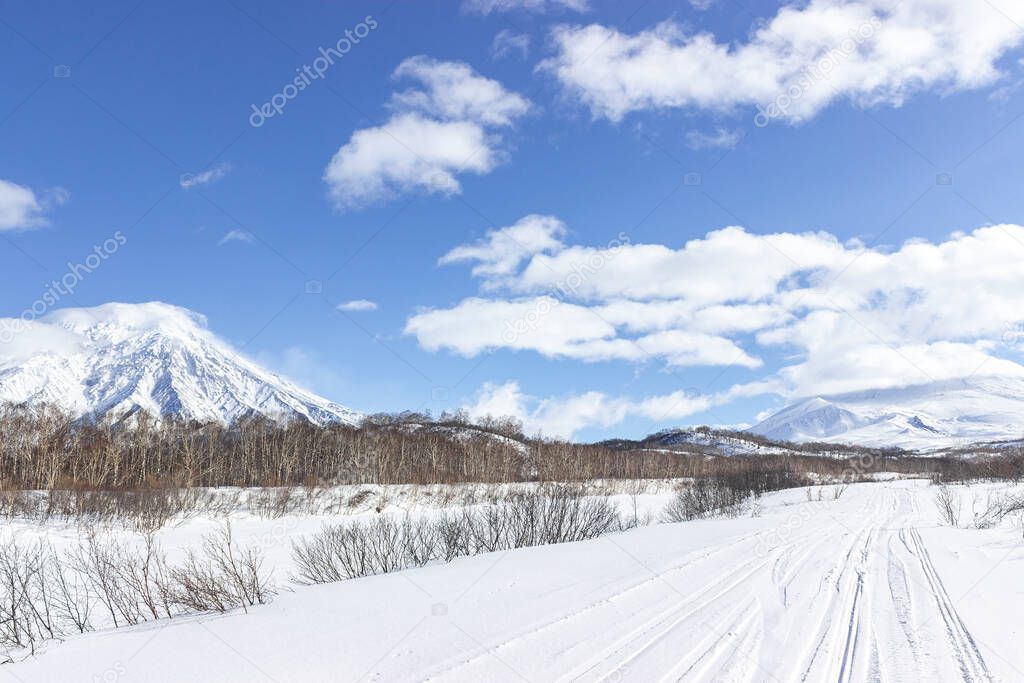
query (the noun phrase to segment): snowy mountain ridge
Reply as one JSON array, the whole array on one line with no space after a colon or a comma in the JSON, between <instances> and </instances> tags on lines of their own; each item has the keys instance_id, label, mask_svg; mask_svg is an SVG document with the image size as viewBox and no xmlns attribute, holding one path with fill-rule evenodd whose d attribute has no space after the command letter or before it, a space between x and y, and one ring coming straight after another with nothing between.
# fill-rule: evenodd
<instances>
[{"instance_id":1,"label":"snowy mountain ridge","mask_svg":"<svg viewBox=\"0 0 1024 683\"><path fill-rule=\"evenodd\" d=\"M748 430L774 440L798 442L816 441L878 447L899 447L908 449L929 450L960 447L978 443L1019 440L1024 436L1024 377L988 376L931 382L907 387L870 390L839 395L809 397L784 408Z\"/></svg>"},{"instance_id":2,"label":"snowy mountain ridge","mask_svg":"<svg viewBox=\"0 0 1024 683\"><path fill-rule=\"evenodd\" d=\"M334 422L356 423L362 415L312 393L246 359L207 329L205 317L186 309L159 302L135 304L110 303L95 307L58 310L19 328L0 345L0 402L30 405L53 404L81 417L125 416L140 411L156 416L174 415L189 419L228 423L246 415L258 414L277 419L303 418L319 425Z\"/></svg>"}]
</instances>

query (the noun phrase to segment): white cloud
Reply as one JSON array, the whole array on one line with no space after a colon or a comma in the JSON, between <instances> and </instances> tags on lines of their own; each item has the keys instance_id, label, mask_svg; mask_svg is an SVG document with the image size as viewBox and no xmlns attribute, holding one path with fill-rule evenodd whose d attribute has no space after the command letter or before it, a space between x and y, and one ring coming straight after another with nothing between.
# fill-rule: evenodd
<instances>
[{"instance_id":1,"label":"white cloud","mask_svg":"<svg viewBox=\"0 0 1024 683\"><path fill-rule=\"evenodd\" d=\"M868 248L856 241L844 243L824 232L757 235L738 227L723 228L677 247L622 242L604 247L568 246L558 239L519 251L502 249L499 230L477 244L461 246L442 258L442 263L468 262L490 296L467 298L450 307L421 310L409 319L405 328L429 351L444 349L467 356L500 349L535 352L544 356L590 361L617 360L640 363L654 359L668 366L737 366L758 371L766 357L776 357L771 369L733 391L733 397L772 392L792 397L913 384L980 374L1024 374L1024 367L1013 361L1024 324L1024 226L996 225L952 235L937 243L914 239L895 249ZM564 226L547 217L559 230L541 234L565 236Z\"/></svg>"},{"instance_id":2,"label":"white cloud","mask_svg":"<svg viewBox=\"0 0 1024 683\"><path fill-rule=\"evenodd\" d=\"M564 246L560 240L565 233L565 225L555 217L533 214L520 219L516 224L488 232L486 238L474 244L456 247L439 259L441 265L467 261L476 262L471 271L474 276L494 277L510 274L517 269L523 260L539 253L558 250Z\"/></svg>"},{"instance_id":3,"label":"white cloud","mask_svg":"<svg viewBox=\"0 0 1024 683\"><path fill-rule=\"evenodd\" d=\"M614 426L630 418L645 418L653 421L676 420L707 410L728 400L727 395L704 395L683 391L640 399L610 396L606 393L595 391L556 397L540 398L524 394L516 381L510 381L503 384L485 383L478 392L473 403L464 407L472 418L511 416L521 420L527 434L540 433L549 437L570 438L583 429L596 426L606 428Z\"/></svg>"},{"instance_id":4,"label":"white cloud","mask_svg":"<svg viewBox=\"0 0 1024 683\"><path fill-rule=\"evenodd\" d=\"M500 348L536 351L546 356L583 357L595 342L615 337L615 328L591 313L587 308L573 304L562 304L550 297L509 300L468 298L451 308L420 311L408 320L405 332L416 336L422 346L431 352L445 348L465 356L474 356L485 351Z\"/></svg>"},{"instance_id":5,"label":"white cloud","mask_svg":"<svg viewBox=\"0 0 1024 683\"><path fill-rule=\"evenodd\" d=\"M69 356L82 350L85 344L82 336L58 324L51 324L46 320L32 320L29 314L14 318L0 318L0 368L4 369L23 362L40 353L51 353L56 357Z\"/></svg>"},{"instance_id":6,"label":"white cloud","mask_svg":"<svg viewBox=\"0 0 1024 683\"><path fill-rule=\"evenodd\" d=\"M529 35L525 33L518 33L508 29L503 29L497 33L492 41L491 48L491 56L496 59L503 58L514 52L518 52L521 57L525 59L528 55L531 39Z\"/></svg>"},{"instance_id":7,"label":"white cloud","mask_svg":"<svg viewBox=\"0 0 1024 683\"><path fill-rule=\"evenodd\" d=\"M740 131L735 131L720 127L716 127L714 131L710 132L706 132L698 130L691 130L687 132L685 138L687 146L696 150L708 148L720 148L731 149L735 147L742 137Z\"/></svg>"},{"instance_id":8,"label":"white cloud","mask_svg":"<svg viewBox=\"0 0 1024 683\"><path fill-rule=\"evenodd\" d=\"M498 349L533 351L545 356L590 361L623 360L638 362L660 360L671 366L728 365L755 368L761 366L761 361L747 353L727 337L689 330L669 329L636 336L621 334L617 325L601 316L599 308L564 302L549 296L511 300L468 298L451 308L422 310L407 320L405 333L415 335L421 346L430 351L446 349L467 357Z\"/></svg>"},{"instance_id":9,"label":"white cloud","mask_svg":"<svg viewBox=\"0 0 1024 683\"><path fill-rule=\"evenodd\" d=\"M197 174L183 174L178 182L183 189L188 189L195 187L212 183L222 179L231 169L230 164L224 163Z\"/></svg>"},{"instance_id":10,"label":"white cloud","mask_svg":"<svg viewBox=\"0 0 1024 683\"><path fill-rule=\"evenodd\" d=\"M564 9L579 12L585 12L589 10L589 0L464 0L463 8L468 11L487 15L493 12L506 12L518 10L541 13L556 10Z\"/></svg>"},{"instance_id":11,"label":"white cloud","mask_svg":"<svg viewBox=\"0 0 1024 683\"><path fill-rule=\"evenodd\" d=\"M987 340L964 343L942 341L927 343L882 342L863 338L869 335L860 335L859 344L843 340L834 346L820 346L808 350L805 361L782 369L779 374L781 391L787 395L798 397L835 394L872 389L899 387L974 376L1001 375L1024 376L1024 367L1012 361L992 356L996 344ZM852 326L840 324L837 328L856 333Z\"/></svg>"},{"instance_id":12,"label":"white cloud","mask_svg":"<svg viewBox=\"0 0 1024 683\"><path fill-rule=\"evenodd\" d=\"M13 230L26 229L46 224L43 214L45 210L44 202L39 199L31 188L11 182L7 180L0 179L0 230ZM64 203L58 199L57 204Z\"/></svg>"},{"instance_id":13,"label":"white cloud","mask_svg":"<svg viewBox=\"0 0 1024 683\"><path fill-rule=\"evenodd\" d=\"M233 229L224 235L221 239L218 244L223 245L232 242L239 242L249 244L253 243L255 240L254 236L249 232L241 229Z\"/></svg>"},{"instance_id":14,"label":"white cloud","mask_svg":"<svg viewBox=\"0 0 1024 683\"><path fill-rule=\"evenodd\" d=\"M422 56L405 59L395 70L394 77L418 80L424 89L411 89L395 94L391 105L401 111L418 111L430 116L449 121L471 121L482 125L506 126L529 111L529 102L521 96L505 89L498 81L480 76L467 64L459 62L443 62Z\"/></svg>"},{"instance_id":15,"label":"white cloud","mask_svg":"<svg viewBox=\"0 0 1024 683\"><path fill-rule=\"evenodd\" d=\"M802 273L811 276L857 252L826 233L785 233L757 235L733 226L709 232L705 237L691 240L679 249L657 244L629 244L607 247L570 246L553 254L538 254L531 258L510 286L518 292L546 291L582 273L585 277L577 277L573 291L576 296L587 299L646 299L683 300L696 305L720 304L738 299L754 301L773 294L781 280Z\"/></svg>"},{"instance_id":16,"label":"white cloud","mask_svg":"<svg viewBox=\"0 0 1024 683\"><path fill-rule=\"evenodd\" d=\"M334 156L325 172L324 178L328 184L332 197L340 207L356 206L390 198L396 194L414 191L429 193L456 194L462 192L456 173L487 173L497 164L498 159L486 131L476 123L461 121L437 121L410 113L395 116L384 126L359 130Z\"/></svg>"},{"instance_id":17,"label":"white cloud","mask_svg":"<svg viewBox=\"0 0 1024 683\"><path fill-rule=\"evenodd\" d=\"M814 0L782 7L772 19L756 25L746 43L721 42L709 32L691 32L671 20L633 35L598 24L558 27L552 33L558 54L540 65L598 116L617 122L630 112L649 109L690 108L724 111L740 106L761 107L771 110L759 125L777 117L794 123L810 118L838 98L847 98L864 107L883 103L898 106L915 91L930 89L942 93L982 87L999 79L998 59L1024 40L1018 25L1024 23L1024 9L1018 3L964 2L960 0L905 0L895 3L884 0Z\"/></svg>"},{"instance_id":18,"label":"white cloud","mask_svg":"<svg viewBox=\"0 0 1024 683\"><path fill-rule=\"evenodd\" d=\"M355 131L348 142L337 151L323 174L331 196L340 208L364 205L412 191L449 195L462 192L457 175L467 173L482 174L491 171L502 159L501 138L496 129L506 127L529 110L531 104L518 94L508 91L499 82L477 75L466 63L442 62L418 55L403 61L394 72L395 77L417 80L421 86L394 94L390 104L395 113L385 125Z\"/></svg>"},{"instance_id":19,"label":"white cloud","mask_svg":"<svg viewBox=\"0 0 1024 683\"><path fill-rule=\"evenodd\" d=\"M337 309L341 311L351 312L372 311L377 310L378 306L375 302L364 299L357 299L344 302L338 305Z\"/></svg>"}]
</instances>

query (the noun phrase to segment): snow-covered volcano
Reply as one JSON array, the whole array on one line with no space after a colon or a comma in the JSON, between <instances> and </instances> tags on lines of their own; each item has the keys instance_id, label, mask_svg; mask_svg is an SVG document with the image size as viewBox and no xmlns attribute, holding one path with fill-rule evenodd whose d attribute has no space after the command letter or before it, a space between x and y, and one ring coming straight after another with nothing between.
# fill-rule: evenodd
<instances>
[{"instance_id":1,"label":"snow-covered volcano","mask_svg":"<svg viewBox=\"0 0 1024 683\"><path fill-rule=\"evenodd\" d=\"M0 319L0 401L34 405L44 403L58 405L78 416L99 417L144 411L155 416L174 415L195 419L229 422L248 414L260 414L277 419L304 418L319 424L336 421L355 422L360 414L305 390L246 359L207 329L204 317L185 309L160 302L137 304L112 303L92 308L63 309L49 314L30 324Z\"/></svg>"},{"instance_id":2,"label":"snow-covered volcano","mask_svg":"<svg viewBox=\"0 0 1024 683\"><path fill-rule=\"evenodd\" d=\"M1024 439L1024 378L988 376L935 382L907 387L865 391L840 395L807 398L787 407L748 430L773 439L799 442L820 441L882 447L893 446L911 449L933 449L962 446L983 442Z\"/></svg>"}]
</instances>

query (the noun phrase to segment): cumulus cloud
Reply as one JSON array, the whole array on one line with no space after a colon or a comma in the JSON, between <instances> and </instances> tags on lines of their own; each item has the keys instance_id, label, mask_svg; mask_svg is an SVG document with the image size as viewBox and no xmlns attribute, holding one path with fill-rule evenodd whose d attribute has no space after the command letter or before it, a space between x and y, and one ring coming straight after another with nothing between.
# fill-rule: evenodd
<instances>
[{"instance_id":1,"label":"cumulus cloud","mask_svg":"<svg viewBox=\"0 0 1024 683\"><path fill-rule=\"evenodd\" d=\"M619 326L603 317L600 308L564 302L549 296L508 300L469 298L450 308L422 310L407 321L405 333L415 335L421 346L430 351L445 349L469 357L501 348L536 352L547 357L592 361L623 360L634 362L657 360L672 366L719 366L734 365L751 368L760 367L762 361L746 352L733 341L723 336L683 329L667 329L639 335L620 334Z\"/></svg>"},{"instance_id":2,"label":"cumulus cloud","mask_svg":"<svg viewBox=\"0 0 1024 683\"><path fill-rule=\"evenodd\" d=\"M324 173L331 195L340 206L355 206L387 198L396 194L414 191L429 193L458 194L462 188L455 176L459 173L487 173L498 163L488 135L479 124L463 121L436 121L411 112L393 117L386 125L356 131L348 143L336 153Z\"/></svg>"},{"instance_id":3,"label":"cumulus cloud","mask_svg":"<svg viewBox=\"0 0 1024 683\"><path fill-rule=\"evenodd\" d=\"M523 218L513 225L488 232L485 238L471 245L462 245L451 250L438 261L441 265L462 262L476 262L471 271L474 276L492 277L510 274L517 269L523 260L539 253L558 250L564 246L560 240L566 230L564 223L555 217L533 214Z\"/></svg>"},{"instance_id":4,"label":"cumulus cloud","mask_svg":"<svg viewBox=\"0 0 1024 683\"><path fill-rule=\"evenodd\" d=\"M357 299L344 302L336 306L336 308L341 311L350 312L372 311L377 310L378 306L376 302L364 299Z\"/></svg>"},{"instance_id":5,"label":"cumulus cloud","mask_svg":"<svg viewBox=\"0 0 1024 683\"><path fill-rule=\"evenodd\" d=\"M525 33L518 33L508 29L503 29L497 33L492 41L491 50L491 54L493 58L498 59L503 58L517 51L522 58L526 58L528 54L531 40L529 35Z\"/></svg>"},{"instance_id":6,"label":"cumulus cloud","mask_svg":"<svg viewBox=\"0 0 1024 683\"><path fill-rule=\"evenodd\" d=\"M509 286L519 292L544 291L565 282L573 281L573 295L584 299L681 300L695 306L726 303L735 300L756 301L772 295L780 282L802 274L809 277L821 276L823 271L862 249L855 243L845 245L828 233L784 233L757 235L736 226L730 226L689 241L680 248L657 244L620 244L609 247L569 246L553 254L538 254L529 260Z\"/></svg>"},{"instance_id":7,"label":"cumulus cloud","mask_svg":"<svg viewBox=\"0 0 1024 683\"><path fill-rule=\"evenodd\" d=\"M400 110L415 110L443 120L473 121L485 125L506 126L529 110L529 104L526 99L505 89L499 82L480 76L467 64L458 62L443 62L423 56L418 56L404 60L394 72L395 78L407 78L419 81L421 88L403 91L393 96L392 106Z\"/></svg>"},{"instance_id":8,"label":"cumulus cloud","mask_svg":"<svg viewBox=\"0 0 1024 683\"><path fill-rule=\"evenodd\" d=\"M506 12L518 10L541 13L556 10L569 10L583 13L589 9L589 0L464 0L463 8L468 11L486 15L496 12Z\"/></svg>"},{"instance_id":9,"label":"cumulus cloud","mask_svg":"<svg viewBox=\"0 0 1024 683\"><path fill-rule=\"evenodd\" d=\"M418 55L403 61L394 72L395 78L416 81L418 86L393 94L390 104L393 114L386 124L355 131L348 142L337 151L323 174L331 196L341 208L368 204L410 191L427 193L456 194L462 191L457 176L464 173L484 174L493 169L503 158L499 131L529 111L530 102L518 94L507 90L497 81L480 76L464 63L439 61Z\"/></svg>"},{"instance_id":10,"label":"cumulus cloud","mask_svg":"<svg viewBox=\"0 0 1024 683\"><path fill-rule=\"evenodd\" d=\"M947 0L905 0L895 3L884 0L812 0L806 3L785 5L767 21L755 26L746 42L725 42L708 32L694 32L671 20L632 35L601 24L557 27L552 34L557 54L540 65L555 76L564 88L589 108L594 116L618 121L632 111L681 107L725 112L739 106L759 108L759 125L776 118L792 122L807 120L840 97L866 107L883 103L899 107L913 92L927 89L945 93L990 85L1000 77L997 60L1024 40L1019 24L1024 23L1024 9L1017 4Z\"/></svg>"},{"instance_id":11,"label":"cumulus cloud","mask_svg":"<svg viewBox=\"0 0 1024 683\"><path fill-rule=\"evenodd\" d=\"M677 247L621 241L601 247L564 244L565 226L558 225L557 238L521 251L502 250L498 230L476 244L461 246L442 258L442 263L470 262L488 297L470 297L449 307L420 310L407 321L406 329L429 351L444 349L467 357L500 348L584 361L660 362L668 366L739 366L762 374L732 390L731 397L773 393L794 397L906 385L986 374L1023 374L1024 368L1012 360L1019 335L1006 333L1024 326L1024 226L990 225L938 241L911 240L895 249L869 248L857 241L844 242L824 232L755 234L738 227L722 228ZM765 370L765 356L783 359Z\"/></svg>"},{"instance_id":12,"label":"cumulus cloud","mask_svg":"<svg viewBox=\"0 0 1024 683\"><path fill-rule=\"evenodd\" d=\"M38 195L29 187L0 179L0 231L30 229L46 225L45 213L51 208L66 203L70 193L60 187Z\"/></svg>"},{"instance_id":13,"label":"cumulus cloud","mask_svg":"<svg viewBox=\"0 0 1024 683\"><path fill-rule=\"evenodd\" d=\"M561 438L571 438L582 429L595 426L605 428L613 427L630 418L645 418L654 421L682 419L720 404L729 398L725 395L701 395L684 391L638 399L611 395L596 391L545 398L524 394L516 381L510 381L502 384L485 383L477 393L472 403L463 407L476 420L486 416L499 417L513 416L523 423L526 433Z\"/></svg>"},{"instance_id":14,"label":"cumulus cloud","mask_svg":"<svg viewBox=\"0 0 1024 683\"><path fill-rule=\"evenodd\" d=\"M183 189L187 189L213 183L225 177L231 169L230 164L224 163L197 174L183 174L178 182Z\"/></svg>"}]
</instances>

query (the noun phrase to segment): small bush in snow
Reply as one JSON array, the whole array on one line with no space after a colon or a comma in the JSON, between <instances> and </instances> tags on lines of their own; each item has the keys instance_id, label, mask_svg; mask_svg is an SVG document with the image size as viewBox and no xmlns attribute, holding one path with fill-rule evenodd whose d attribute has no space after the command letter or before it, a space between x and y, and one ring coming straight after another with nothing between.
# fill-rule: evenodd
<instances>
[{"instance_id":1,"label":"small bush in snow","mask_svg":"<svg viewBox=\"0 0 1024 683\"><path fill-rule=\"evenodd\" d=\"M936 506L943 521L951 526L955 527L959 526L959 522L961 507L961 503L960 496L952 491L948 486L941 485L936 495Z\"/></svg>"},{"instance_id":2,"label":"small bush in snow","mask_svg":"<svg viewBox=\"0 0 1024 683\"><path fill-rule=\"evenodd\" d=\"M380 516L369 522L358 522L324 527L314 537L293 543L293 558L298 570L296 580L300 583L326 583L424 565L431 561L449 561L457 557L524 547L587 540L625 527L615 506L605 498L586 497L580 488L552 486L529 492L515 494L506 500L479 508L466 508L459 512L446 512L433 519L398 519Z\"/></svg>"},{"instance_id":3,"label":"small bush in snow","mask_svg":"<svg viewBox=\"0 0 1024 683\"><path fill-rule=\"evenodd\" d=\"M229 525L205 538L200 552L189 552L182 564L171 565L149 534L137 545L126 544L90 533L75 546L60 554L47 542L26 543L15 540L0 544L0 649L10 661L16 652L33 652L41 642L103 627L136 624L190 612L220 611L266 603L275 592L271 580L262 570L262 557L256 549L242 549L233 542Z\"/></svg>"}]
</instances>

